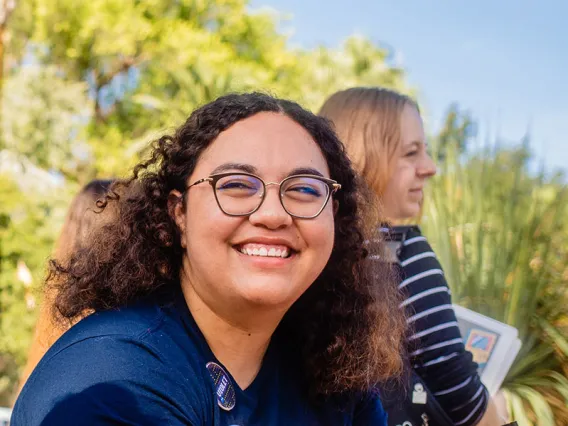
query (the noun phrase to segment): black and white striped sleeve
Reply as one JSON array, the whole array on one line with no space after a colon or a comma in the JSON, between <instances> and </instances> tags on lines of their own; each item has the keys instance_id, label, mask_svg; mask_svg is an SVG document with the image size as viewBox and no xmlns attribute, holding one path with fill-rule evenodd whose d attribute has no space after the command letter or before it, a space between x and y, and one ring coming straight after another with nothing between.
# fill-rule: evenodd
<instances>
[{"instance_id":1,"label":"black and white striped sleeve","mask_svg":"<svg viewBox=\"0 0 568 426\"><path fill-rule=\"evenodd\" d=\"M409 328L408 349L412 366L436 397L439 403L456 425L463 426L476 425L485 412L489 398L488 392L480 380L477 370L477 364L473 362L471 353L466 351L452 306L451 295L442 268L426 238L422 236L418 230L413 229L408 235L401 248L399 259L402 279L398 287L405 295L400 307L406 310Z\"/></svg>"}]
</instances>

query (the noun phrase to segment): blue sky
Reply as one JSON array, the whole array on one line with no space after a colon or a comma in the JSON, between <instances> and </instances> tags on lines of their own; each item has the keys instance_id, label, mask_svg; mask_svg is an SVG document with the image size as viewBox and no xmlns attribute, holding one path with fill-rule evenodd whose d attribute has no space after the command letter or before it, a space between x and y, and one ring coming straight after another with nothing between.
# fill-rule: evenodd
<instances>
[{"instance_id":1,"label":"blue sky","mask_svg":"<svg viewBox=\"0 0 568 426\"><path fill-rule=\"evenodd\" d=\"M282 23L283 31L294 30L290 40L291 45L309 48L318 45L337 46L349 35L356 33L391 46L395 51L395 58L407 71L410 84L419 89L421 106L427 111L430 130L436 130L449 104L455 101L464 109L469 109L480 122L480 133L496 135L512 142L517 141L530 129L532 148L538 158L544 160L549 172L559 167L568 173L568 23L568 0L533 1L523 0L479 0L472 2L452 0L252 0L251 7L255 9L265 6L275 9L291 18Z\"/></svg>"}]
</instances>

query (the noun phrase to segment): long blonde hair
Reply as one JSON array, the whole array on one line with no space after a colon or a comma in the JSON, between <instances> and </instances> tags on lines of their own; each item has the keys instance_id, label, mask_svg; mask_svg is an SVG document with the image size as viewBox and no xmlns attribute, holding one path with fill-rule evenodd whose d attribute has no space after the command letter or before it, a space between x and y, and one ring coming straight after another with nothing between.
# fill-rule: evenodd
<instances>
[{"instance_id":1,"label":"long blonde hair","mask_svg":"<svg viewBox=\"0 0 568 426\"><path fill-rule=\"evenodd\" d=\"M378 198L382 197L393 171L393 159L401 143L400 125L402 111L406 105L410 105L419 110L417 103L408 96L389 89L377 87L357 87L337 92L328 98L323 105L319 114L333 122L336 131L347 150L349 156L366 183Z\"/></svg>"}]
</instances>

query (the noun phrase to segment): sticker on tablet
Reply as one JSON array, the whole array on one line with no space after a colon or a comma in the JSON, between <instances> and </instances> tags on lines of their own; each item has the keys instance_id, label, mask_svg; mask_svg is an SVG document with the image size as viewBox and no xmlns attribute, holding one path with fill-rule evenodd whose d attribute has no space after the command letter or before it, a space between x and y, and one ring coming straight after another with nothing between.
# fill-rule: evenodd
<instances>
[{"instance_id":1,"label":"sticker on tablet","mask_svg":"<svg viewBox=\"0 0 568 426\"><path fill-rule=\"evenodd\" d=\"M218 364L214 362L210 362L205 365L213 381L218 404L223 410L230 411L235 407L236 401L235 390L229 376L223 368Z\"/></svg>"},{"instance_id":2,"label":"sticker on tablet","mask_svg":"<svg viewBox=\"0 0 568 426\"><path fill-rule=\"evenodd\" d=\"M473 361L477 363L482 368L487 362L491 354L497 339L497 334L477 329L472 329L467 337L465 345L466 350L472 353L473 357Z\"/></svg>"}]
</instances>

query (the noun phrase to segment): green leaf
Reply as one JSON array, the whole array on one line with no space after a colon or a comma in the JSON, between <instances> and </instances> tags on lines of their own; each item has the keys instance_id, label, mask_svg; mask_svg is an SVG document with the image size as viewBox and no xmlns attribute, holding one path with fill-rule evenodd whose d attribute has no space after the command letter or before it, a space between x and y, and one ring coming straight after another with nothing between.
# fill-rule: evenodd
<instances>
[{"instance_id":1,"label":"green leaf","mask_svg":"<svg viewBox=\"0 0 568 426\"><path fill-rule=\"evenodd\" d=\"M565 356L568 357L568 340L553 326L544 319L539 319L539 323L543 329L548 335L552 340L556 346L560 349Z\"/></svg>"}]
</instances>

